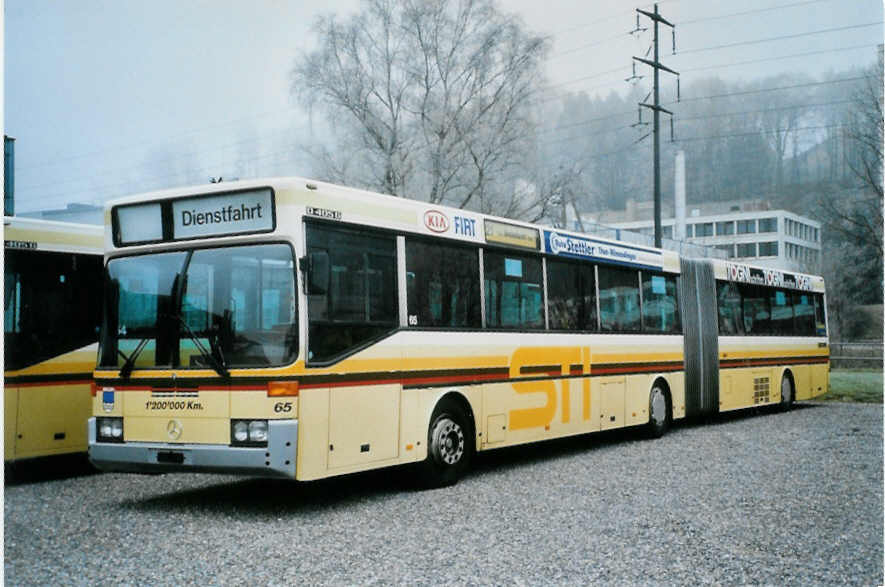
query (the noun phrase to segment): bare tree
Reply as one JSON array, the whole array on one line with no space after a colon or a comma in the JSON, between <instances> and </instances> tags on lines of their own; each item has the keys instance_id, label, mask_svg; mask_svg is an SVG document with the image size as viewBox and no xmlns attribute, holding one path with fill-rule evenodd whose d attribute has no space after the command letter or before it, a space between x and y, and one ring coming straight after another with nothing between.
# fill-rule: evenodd
<instances>
[{"instance_id":1,"label":"bare tree","mask_svg":"<svg viewBox=\"0 0 885 587\"><path fill-rule=\"evenodd\" d=\"M859 89L855 92L852 107L848 115L845 133L852 152L847 157L847 163L857 180L835 197L830 193L820 199L821 209L826 220L828 230L834 231L850 242L867 250L874 261L880 268L883 262L883 90L883 73L881 59L878 67L872 67Z\"/></svg>"},{"instance_id":2,"label":"bare tree","mask_svg":"<svg viewBox=\"0 0 885 587\"><path fill-rule=\"evenodd\" d=\"M304 102L311 106L318 104L324 105L334 127L343 115L360 128L358 153L366 158L365 166L373 175L364 182L372 187L394 195L401 195L409 174L413 146L406 131L406 102L413 78L402 65L409 59L409 47L391 0L371 0L362 14L340 24L332 14L319 17L314 28L320 41L320 47L300 60L293 71L293 89Z\"/></svg>"},{"instance_id":3,"label":"bare tree","mask_svg":"<svg viewBox=\"0 0 885 587\"><path fill-rule=\"evenodd\" d=\"M515 188L519 180L540 183L525 175L535 132L531 98L540 83L540 63L546 51L546 41L527 32L519 19L501 13L493 0L366 0L362 11L343 24L331 16L320 17L313 30L320 40L319 49L297 60L293 72L293 91L304 104L324 110L337 134L334 150L324 149L325 169L337 180L393 194L461 207L534 216L547 193L542 189L519 195Z\"/></svg>"}]
</instances>

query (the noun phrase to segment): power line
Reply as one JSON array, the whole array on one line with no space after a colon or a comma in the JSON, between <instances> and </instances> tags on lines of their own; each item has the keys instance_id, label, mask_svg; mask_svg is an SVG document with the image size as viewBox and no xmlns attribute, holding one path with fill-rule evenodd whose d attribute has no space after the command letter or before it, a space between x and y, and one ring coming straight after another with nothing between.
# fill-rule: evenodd
<instances>
[{"instance_id":1,"label":"power line","mask_svg":"<svg viewBox=\"0 0 885 587\"><path fill-rule=\"evenodd\" d=\"M825 125L801 127L782 129L777 129L765 130L759 129L755 131L706 136L679 138L676 142L684 142L710 140L729 138L734 138L748 136L756 136L768 134L778 134L788 132L845 128L848 125L840 124L832 124L830 125Z\"/></svg>"},{"instance_id":2,"label":"power line","mask_svg":"<svg viewBox=\"0 0 885 587\"><path fill-rule=\"evenodd\" d=\"M567 81L549 85L539 91L544 92L557 87L597 78L613 73L629 71L625 65L620 67L597 73ZM624 80L618 80L618 82L622 82Z\"/></svg>"},{"instance_id":3,"label":"power line","mask_svg":"<svg viewBox=\"0 0 885 587\"><path fill-rule=\"evenodd\" d=\"M749 64L780 60L798 57L803 57L813 55L838 52L866 48L876 47L879 44L875 44L858 45L850 47L835 48L788 55L771 57L724 64L683 69L682 72L688 72L723 68Z\"/></svg>"},{"instance_id":4,"label":"power line","mask_svg":"<svg viewBox=\"0 0 885 587\"><path fill-rule=\"evenodd\" d=\"M812 108L824 106L828 106L854 102L854 100L848 99L821 103L801 104L796 104L774 108L761 109L719 113L701 116L685 117L680 115L680 121L699 120L747 114L753 114L803 108Z\"/></svg>"},{"instance_id":5,"label":"power line","mask_svg":"<svg viewBox=\"0 0 885 587\"><path fill-rule=\"evenodd\" d=\"M807 0L805 1L757 9L750 10L723 15L699 18L678 22L677 25L683 26L697 23L736 17L794 7L831 1L832 0Z\"/></svg>"},{"instance_id":6,"label":"power line","mask_svg":"<svg viewBox=\"0 0 885 587\"><path fill-rule=\"evenodd\" d=\"M248 144L263 141L291 133L299 129L283 129L271 132L255 137L213 146L195 152L191 151L172 153L168 156L154 162L156 163L171 162L184 157L198 156L216 151L221 152ZM56 181L35 185L27 184L23 187L17 186L17 192L28 192L47 187L61 186L92 179L92 173L71 178L67 178L63 181ZM105 173L123 172L131 171L132 165L109 168L101 170ZM80 156L73 156L70 158L77 158Z\"/></svg>"},{"instance_id":7,"label":"power line","mask_svg":"<svg viewBox=\"0 0 885 587\"><path fill-rule=\"evenodd\" d=\"M832 32L842 31L881 25L883 21L825 29L789 35L785 35L749 41L745 41L715 46L705 47L679 51L676 56L699 52L713 50L743 46L767 42L796 38Z\"/></svg>"},{"instance_id":8,"label":"power line","mask_svg":"<svg viewBox=\"0 0 885 587\"><path fill-rule=\"evenodd\" d=\"M547 60L551 60L590 48L602 45L611 41L621 39L626 39L630 38L630 34L628 32L624 32L605 39L602 39L589 44L583 45L556 53L550 56Z\"/></svg>"},{"instance_id":9,"label":"power line","mask_svg":"<svg viewBox=\"0 0 885 587\"><path fill-rule=\"evenodd\" d=\"M539 141L540 144L547 145L555 144L575 140L600 137L604 135L631 129L631 124L623 126L612 128L588 134L578 135L572 135L564 137L559 137L551 140Z\"/></svg>"},{"instance_id":10,"label":"power line","mask_svg":"<svg viewBox=\"0 0 885 587\"><path fill-rule=\"evenodd\" d=\"M198 173L204 173L214 171L223 166L220 164L210 164L195 168L192 168L166 175L150 175L142 176L137 182L141 184L147 184L154 180L166 180ZM132 180L110 184L105 184L72 191L66 191L45 195L42 199L51 201L53 200L79 194L101 190L110 191L118 188L122 189L132 185L134 182ZM236 164L243 164L250 163L284 155L293 155L299 147L294 147L259 156L239 160Z\"/></svg>"},{"instance_id":11,"label":"power line","mask_svg":"<svg viewBox=\"0 0 885 587\"><path fill-rule=\"evenodd\" d=\"M840 47L795 54L776 56L758 59L685 69L681 70L685 72L700 71L705 70L732 67L770 61L775 61L826 53L832 53L879 46L876 44L867 44L848 47ZM544 93L551 92L556 88L600 77L609 74L627 70L627 68L617 68L550 85L538 91ZM575 91L589 91L617 85L620 80L609 83L599 85L588 88L581 88ZM564 95L554 95L549 97L537 99L537 103L546 103L563 99ZM818 2L827 0L814 0Z\"/></svg>"},{"instance_id":12,"label":"power line","mask_svg":"<svg viewBox=\"0 0 885 587\"><path fill-rule=\"evenodd\" d=\"M69 161L100 155L106 152L124 150L154 146L167 146L176 140L192 136L208 130L225 127L247 120L290 112L290 109L270 111L238 118L216 124L194 128L172 136L161 140L134 143L106 148L61 158L56 158L52 161L18 167L17 172L26 174L30 171L40 168L60 166ZM816 51L778 57L772 57L755 60L687 69L683 71L699 71L709 69L728 67L825 53L873 47L878 44L870 44ZM627 67L621 67L574 79L550 85L539 91L545 93L555 88L593 79L621 71L626 71ZM876 23L816 31L783 37L778 37L743 43L754 43L837 30L844 28L856 28L876 25L881 23ZM590 91L612 86L621 82L619 80L608 84L604 84L588 88L583 88L578 91ZM795 3L772 8L781 8L821 2L830 0L812 0L805 2ZM544 103L562 99L562 96L553 96L543 99L539 99L537 103ZM730 46L734 45L696 49L679 52L681 54ZM749 11L735 14L746 14L752 12L763 12L771 9L761 9L756 11ZM711 19L725 17L709 17ZM702 19L689 22L696 22Z\"/></svg>"},{"instance_id":13,"label":"power line","mask_svg":"<svg viewBox=\"0 0 885 587\"><path fill-rule=\"evenodd\" d=\"M869 76L857 76L843 79L817 82L811 82L778 87L743 91L688 98L682 98L679 102L686 102L709 99L716 99L726 97L738 96L776 91L821 85L825 85L860 80L869 78ZM670 102L671 105L677 102Z\"/></svg>"},{"instance_id":14,"label":"power line","mask_svg":"<svg viewBox=\"0 0 885 587\"><path fill-rule=\"evenodd\" d=\"M819 82L815 82L755 90L719 94L689 98L683 98L681 102L686 102L751 94L844 82L864 79L868 76L858 76L849 78ZM713 115L682 118L684 120L696 120L743 114L748 114L785 109L833 105L850 102L852 100L845 100L815 104L796 104L777 108L718 113ZM542 130L539 134L547 134L633 114L635 110L626 110L607 115L584 120ZM34 191L41 188L58 187L75 182L88 180L92 176L85 176L67 181L57 182L19 188L24 192ZM199 155L203 153L224 149L246 143L263 140L267 137L253 138L199 151L186 153L184 155ZM280 151L267 155L254 158L242 159L237 163L246 163L256 160L260 160L269 156L293 153L297 148L284 151ZM568 137L543 142L549 144L568 141ZM209 170L218 168L220 164L197 168L196 172L202 169ZM116 183L106 187L123 187L128 185L132 182ZM107 172L120 171L127 171L130 167L123 167L103 171ZM94 188L88 188L83 190L68 192L73 194L80 193ZM610 133L612 129L607 129L600 134ZM283 134L290 131L282 131L274 134ZM618 127L620 131L627 127ZM592 133L591 137L601 133ZM578 136L569 138L583 138ZM58 194L59 198L65 194Z\"/></svg>"},{"instance_id":15,"label":"power line","mask_svg":"<svg viewBox=\"0 0 885 587\"><path fill-rule=\"evenodd\" d=\"M170 145L170 139L174 140L182 138L208 130L232 125L244 121L288 112L292 113L291 109L268 111L262 113L250 115L211 125L196 128L154 141L131 143L127 145L110 146L106 148L62 158L55 158L54 160L22 167L17 167L17 172L25 171L38 168L55 166L60 164L60 162L92 157L111 151L117 152L124 150L138 148L146 148L152 146L166 146ZM298 128L303 128L307 125L302 125Z\"/></svg>"},{"instance_id":16,"label":"power line","mask_svg":"<svg viewBox=\"0 0 885 587\"><path fill-rule=\"evenodd\" d=\"M578 30L581 30L592 27L598 24L621 18L625 15L634 13L634 9L632 7L631 9L618 12L591 22L573 26L552 33L553 36ZM660 0L657 4L665 4L669 2L677 2L680 0ZM650 3L638 7L640 8L652 8L654 3Z\"/></svg>"},{"instance_id":17,"label":"power line","mask_svg":"<svg viewBox=\"0 0 885 587\"><path fill-rule=\"evenodd\" d=\"M724 112L699 116L680 116L681 121L701 120L748 114L753 114L776 111L803 108L812 108L835 105L854 102L850 99L818 103L800 103L774 108ZM546 129L540 130L539 134L555 132L623 116L634 114L636 112L632 110L580 121ZM570 138L579 138L590 137L609 132L609 129L603 131L599 131L582 135L576 135ZM629 128L630 127L618 127L618 129ZM557 138L554 142L561 142Z\"/></svg>"},{"instance_id":18,"label":"power line","mask_svg":"<svg viewBox=\"0 0 885 587\"><path fill-rule=\"evenodd\" d=\"M631 115L635 114L636 110L630 110L611 114L591 119L584 120L555 127L540 131L542 134L548 132L554 132L574 127L610 119L622 116Z\"/></svg>"}]
</instances>

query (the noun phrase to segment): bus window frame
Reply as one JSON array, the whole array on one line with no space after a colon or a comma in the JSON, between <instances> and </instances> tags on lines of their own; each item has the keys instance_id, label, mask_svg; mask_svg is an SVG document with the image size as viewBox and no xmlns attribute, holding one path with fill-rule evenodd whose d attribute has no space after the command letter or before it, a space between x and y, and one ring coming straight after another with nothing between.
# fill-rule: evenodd
<instances>
[{"instance_id":1,"label":"bus window frame","mask_svg":"<svg viewBox=\"0 0 885 587\"><path fill-rule=\"evenodd\" d=\"M250 370L290 367L296 363L301 355L301 337L299 294L299 276L297 250L291 241L279 238L275 240L216 243L203 243L197 246L169 246L150 251L139 251L135 253L129 253L124 250L107 258L103 265L103 280L107 275L107 264L116 259L146 256L162 253L182 252L191 253L201 250L221 249L254 246L271 245L285 245L291 250L293 265L293 282L294 286L293 299L295 304L296 332L297 337L292 360L281 364L271 364L259 366L251 365L244 366L228 365L229 369ZM108 293L106 289L108 285L106 278L102 288L103 301L102 305L101 328L98 341L99 345L96 367L97 371L111 371L120 370L119 366L102 365L101 362L104 351L104 333L107 329ZM145 366L139 365L135 370L142 371L160 371L179 370L186 371L211 370L211 367L171 366ZM185 337L179 336L179 346L181 339L187 337L185 332Z\"/></svg>"},{"instance_id":2,"label":"bus window frame","mask_svg":"<svg viewBox=\"0 0 885 587\"><path fill-rule=\"evenodd\" d=\"M480 247L481 276L482 306L483 313L481 331L490 332L527 333L552 332L548 329L547 313L547 292L545 255L538 251L516 247L511 247L487 243L486 245ZM488 269L486 263L486 253L490 253L505 256L509 254L515 257L534 258L540 262L540 277L542 320L541 326L533 328L526 328L521 326L510 328L503 326L489 326L488 319L486 284L488 276Z\"/></svg>"},{"instance_id":3,"label":"bus window frame","mask_svg":"<svg viewBox=\"0 0 885 587\"><path fill-rule=\"evenodd\" d=\"M348 348L343 352L321 361L310 358L310 315L308 294L304 292L304 288L299 288L300 294L304 296L304 306L305 310L303 331L303 345L305 366L309 368L320 368L332 366L348 358L397 333L406 329L399 319L401 312L400 304L401 300L399 268L399 251L397 243L398 236L404 236L401 231L388 229L365 224L338 221L305 215L301 219L302 233L301 237L305 261L308 257L307 228L309 224L326 227L337 227L356 232L373 232L379 235L388 236L394 239L394 256L396 299L396 326L374 337L369 338L359 344ZM300 268L300 258L296 262L296 271L302 274L300 278L305 281L307 277Z\"/></svg>"},{"instance_id":4,"label":"bus window frame","mask_svg":"<svg viewBox=\"0 0 885 587\"><path fill-rule=\"evenodd\" d=\"M823 334L815 332L811 334L803 334L797 333L795 311L794 307L791 322L792 331L788 334L774 333L771 324L771 308L770 297L778 290L787 293L791 299L796 295L806 294L811 296L813 306L817 312L817 299L820 303L826 319L826 307L825 294L817 291L779 286L773 286L722 279L715 279L718 292L718 283L727 283L736 285L741 298L740 308L743 314L744 307L745 287L751 287L758 288L765 293L769 311L769 328L767 332L761 333L747 333L741 322L740 333L730 334L724 334L720 332L719 336L750 337L795 338L809 339L814 338L824 338L828 336L828 327ZM717 315L719 311L718 298L717 294ZM815 324L817 318L815 313Z\"/></svg>"},{"instance_id":5,"label":"bus window frame","mask_svg":"<svg viewBox=\"0 0 885 587\"><path fill-rule=\"evenodd\" d=\"M38 336L47 340L46 344L40 343L41 351L33 353L22 359L17 352L4 352L4 371L16 371L25 369L42 362L51 360L78 349L96 343L99 339L102 322L104 301L101 280L105 269L101 254L74 251L38 249L9 249L4 252L4 274L20 276L16 282L17 296L19 319L24 317L30 327L35 325L33 315L42 312L36 308L47 301L47 296L76 292L78 283L95 281L99 286L77 298L79 302L85 303L88 311L93 311L95 316L83 318L84 323L92 321L93 332L89 334L76 328L68 330L69 324L62 324L61 330L66 336L49 336L48 332L33 332L31 327L22 330L20 322L18 328L7 333L4 327L4 342L13 335ZM36 292L37 299L25 299L25 290L20 284L26 281L29 291L36 285L30 282L36 278L39 285L43 285L48 276L46 268L57 269L62 265L71 266L66 272L65 287L52 289L41 288ZM16 267L14 272L6 273L7 266L22 264L32 261L37 268L28 274ZM84 272L98 270L98 275L84 276ZM94 298L98 300L97 305L91 307L89 300ZM96 267L82 267L85 262ZM15 347L23 343L16 343L8 346ZM68 279L72 279L71 284L66 283Z\"/></svg>"},{"instance_id":6,"label":"bus window frame","mask_svg":"<svg viewBox=\"0 0 885 587\"><path fill-rule=\"evenodd\" d=\"M477 302L480 306L480 310L484 309L483 300L483 273L481 269L482 253L483 248L471 243L467 243L458 240L411 233L403 233L398 236L404 237L403 261L406 273L405 278L405 310L407 315L404 327L408 330L478 332L484 330L483 311L479 312L478 326L424 326L420 324L412 325L408 323L409 310L408 273L408 252L410 243L418 243L426 246L436 244L440 246L454 248L470 252L476 256Z\"/></svg>"}]
</instances>

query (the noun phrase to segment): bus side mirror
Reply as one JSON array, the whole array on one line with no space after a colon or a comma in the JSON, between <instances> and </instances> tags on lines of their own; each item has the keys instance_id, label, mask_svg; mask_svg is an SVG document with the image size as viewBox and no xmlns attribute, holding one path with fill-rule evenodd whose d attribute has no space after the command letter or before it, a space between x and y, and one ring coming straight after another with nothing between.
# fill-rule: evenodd
<instances>
[{"instance_id":1,"label":"bus side mirror","mask_svg":"<svg viewBox=\"0 0 885 587\"><path fill-rule=\"evenodd\" d=\"M325 251L314 251L299 260L299 266L302 271L306 291L304 292L309 295L326 295L329 281L329 254Z\"/></svg>"}]
</instances>

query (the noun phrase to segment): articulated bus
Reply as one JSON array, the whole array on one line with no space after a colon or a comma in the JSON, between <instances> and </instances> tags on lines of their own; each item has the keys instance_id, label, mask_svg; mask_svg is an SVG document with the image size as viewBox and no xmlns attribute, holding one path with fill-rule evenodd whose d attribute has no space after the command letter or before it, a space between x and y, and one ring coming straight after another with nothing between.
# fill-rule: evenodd
<instances>
[{"instance_id":1,"label":"articulated bus","mask_svg":"<svg viewBox=\"0 0 885 587\"><path fill-rule=\"evenodd\" d=\"M92 411L91 383L97 355L103 273L103 227L14 217L4 217L4 462L8 464L19 460L87 451L86 425Z\"/></svg>"},{"instance_id":2,"label":"articulated bus","mask_svg":"<svg viewBox=\"0 0 885 587\"><path fill-rule=\"evenodd\" d=\"M644 427L651 436L661 436L674 420L811 398L827 390L828 352L822 278L716 260L684 259L672 252L296 178L285 178L159 192L110 202L107 212L105 310L89 433L90 459L103 470L139 472L207 471L309 480L412 462L427 486L451 485L464 473L476 451L624 427Z\"/></svg>"}]
</instances>

